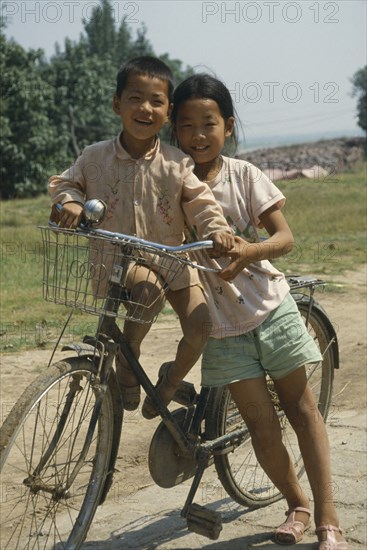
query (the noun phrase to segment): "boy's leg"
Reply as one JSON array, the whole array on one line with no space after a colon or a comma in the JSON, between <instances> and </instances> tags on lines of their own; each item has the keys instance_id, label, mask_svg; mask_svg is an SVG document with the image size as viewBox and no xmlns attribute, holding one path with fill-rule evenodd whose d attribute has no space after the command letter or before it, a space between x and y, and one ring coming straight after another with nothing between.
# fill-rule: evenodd
<instances>
[{"instance_id":1,"label":"boy's leg","mask_svg":"<svg viewBox=\"0 0 367 550\"><path fill-rule=\"evenodd\" d=\"M323 525L329 525L340 526L333 500L333 485L331 476L329 442L325 425L315 402L312 391L307 381L305 368L299 368L283 378L274 382L281 404L288 418L296 433L309 482L313 494L315 509L314 515L316 527ZM340 533L335 533L336 540L344 540ZM326 537L326 533L322 531L319 535L320 541Z\"/></svg>"},{"instance_id":2,"label":"boy's leg","mask_svg":"<svg viewBox=\"0 0 367 550\"><path fill-rule=\"evenodd\" d=\"M194 365L199 358L209 335L211 326L209 312L204 294L200 286L196 285L175 291L168 291L167 298L173 308L179 317L183 335L178 346L175 359L159 380L157 388L161 398L168 404L172 399L176 391L179 384ZM155 409L149 398L146 398L143 406L142 413L145 418L153 418L158 415Z\"/></svg>"},{"instance_id":3,"label":"boy's leg","mask_svg":"<svg viewBox=\"0 0 367 550\"><path fill-rule=\"evenodd\" d=\"M202 352L210 333L211 325L209 312L206 300L203 292L199 284L179 290L168 292L167 298L173 308L178 315L183 334L178 346L174 363L170 369L169 376L170 381L174 384L179 384L198 360Z\"/></svg>"},{"instance_id":4,"label":"boy's leg","mask_svg":"<svg viewBox=\"0 0 367 550\"><path fill-rule=\"evenodd\" d=\"M159 280L155 274L143 266L137 266L132 269L127 278L127 285L131 292L131 301L125 305L128 314L146 322L140 323L128 320L124 322L124 334L136 359L140 357L140 350L142 341L151 328L152 321L162 308L164 304L165 297ZM138 407L140 400L140 390L138 381L135 376L122 353L118 353L116 364L116 372L121 391L123 395L125 408L132 411Z\"/></svg>"}]
</instances>

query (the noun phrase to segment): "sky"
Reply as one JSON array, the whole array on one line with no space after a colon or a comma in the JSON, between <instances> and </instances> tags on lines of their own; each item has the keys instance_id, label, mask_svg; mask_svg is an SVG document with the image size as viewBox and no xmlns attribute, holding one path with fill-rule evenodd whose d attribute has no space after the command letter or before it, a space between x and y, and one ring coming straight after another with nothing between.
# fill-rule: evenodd
<instances>
[{"instance_id":1,"label":"sky","mask_svg":"<svg viewBox=\"0 0 367 550\"><path fill-rule=\"evenodd\" d=\"M356 98L352 96L351 77L367 63L366 41L367 0L297 0L217 1L165 0L129 1L111 0L116 26L126 18L134 37L137 29L144 25L156 55L166 53L199 71L209 72L224 81L232 94L246 146L292 141L304 141L321 138L362 135L356 120ZM56 41L63 48L65 37L77 40L83 30L82 18L88 20L99 0L24 0L2 0L2 15L7 21L6 35L26 48L43 48L48 58L54 53Z\"/></svg>"}]
</instances>

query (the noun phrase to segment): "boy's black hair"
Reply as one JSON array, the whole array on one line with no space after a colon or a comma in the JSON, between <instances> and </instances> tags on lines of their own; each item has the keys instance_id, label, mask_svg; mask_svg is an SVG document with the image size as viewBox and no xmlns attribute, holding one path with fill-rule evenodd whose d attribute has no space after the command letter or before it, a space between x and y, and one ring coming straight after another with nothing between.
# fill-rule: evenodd
<instances>
[{"instance_id":1,"label":"boy's black hair","mask_svg":"<svg viewBox=\"0 0 367 550\"><path fill-rule=\"evenodd\" d=\"M178 110L182 102L192 99L211 99L216 102L222 115L225 120L231 117L235 117L235 128L237 123L237 119L231 95L227 87L218 79L206 73L199 73L189 77L178 85L173 94L173 108L171 114L171 120L174 125L177 120ZM235 129L231 137L234 146L237 146L237 131Z\"/></svg>"},{"instance_id":2,"label":"boy's black hair","mask_svg":"<svg viewBox=\"0 0 367 550\"><path fill-rule=\"evenodd\" d=\"M164 62L157 58L152 56L141 56L130 59L122 65L117 75L116 96L120 98L126 85L129 76L132 73L139 75L147 75L152 78L157 78L167 82L168 86L168 98L170 103L172 102L174 83L174 77L169 67Z\"/></svg>"}]
</instances>

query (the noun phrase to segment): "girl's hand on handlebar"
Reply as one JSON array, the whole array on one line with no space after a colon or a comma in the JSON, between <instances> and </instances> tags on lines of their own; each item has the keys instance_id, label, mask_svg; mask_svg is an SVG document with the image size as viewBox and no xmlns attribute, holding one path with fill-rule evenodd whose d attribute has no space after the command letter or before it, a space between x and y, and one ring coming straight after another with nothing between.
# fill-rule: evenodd
<instances>
[{"instance_id":1,"label":"girl's hand on handlebar","mask_svg":"<svg viewBox=\"0 0 367 550\"><path fill-rule=\"evenodd\" d=\"M83 205L79 203L75 202L68 202L63 205L60 213L54 204L51 211L50 221L58 223L59 227L64 228L70 228L74 229L79 225L82 218L83 210Z\"/></svg>"},{"instance_id":2,"label":"girl's hand on handlebar","mask_svg":"<svg viewBox=\"0 0 367 550\"><path fill-rule=\"evenodd\" d=\"M211 234L209 238L213 241L213 249L209 253L210 257L214 258L226 255L234 248L235 244L235 240L233 235L229 232L223 232L216 232Z\"/></svg>"},{"instance_id":3,"label":"girl's hand on handlebar","mask_svg":"<svg viewBox=\"0 0 367 550\"><path fill-rule=\"evenodd\" d=\"M231 263L225 268L220 272L219 276L224 280L230 282L246 267L253 261L249 256L249 249L253 248L253 243L249 243L245 240L241 238L236 236L234 237L235 243L233 249L229 251L227 255L231 258Z\"/></svg>"}]
</instances>

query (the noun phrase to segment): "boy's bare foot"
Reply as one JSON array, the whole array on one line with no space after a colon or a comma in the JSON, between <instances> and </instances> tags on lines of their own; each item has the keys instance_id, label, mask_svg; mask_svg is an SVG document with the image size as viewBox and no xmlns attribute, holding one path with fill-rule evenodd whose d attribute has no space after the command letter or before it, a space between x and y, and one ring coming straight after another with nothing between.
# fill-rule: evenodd
<instances>
[{"instance_id":1,"label":"boy's bare foot","mask_svg":"<svg viewBox=\"0 0 367 550\"><path fill-rule=\"evenodd\" d=\"M155 387L164 403L168 405L173 398L177 390L179 383L172 383L169 379L169 370L174 366L174 362L167 362L160 367L158 381ZM146 419L150 419L155 418L159 414L155 408L150 398L147 396L144 401L142 408L142 414Z\"/></svg>"}]
</instances>

